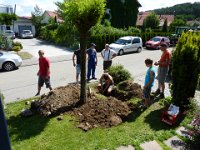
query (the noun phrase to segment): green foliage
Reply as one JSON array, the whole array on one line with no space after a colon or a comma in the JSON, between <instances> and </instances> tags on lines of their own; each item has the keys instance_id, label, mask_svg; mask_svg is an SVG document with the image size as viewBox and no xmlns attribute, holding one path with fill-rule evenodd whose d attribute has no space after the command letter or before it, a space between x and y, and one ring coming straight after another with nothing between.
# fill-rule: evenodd
<instances>
[{"instance_id":1,"label":"green foliage","mask_svg":"<svg viewBox=\"0 0 200 150\"><path fill-rule=\"evenodd\" d=\"M176 19L170 24L169 29L169 31L174 32L176 28L177 27L186 26L186 21L185 21L181 19Z\"/></svg>"},{"instance_id":2,"label":"green foliage","mask_svg":"<svg viewBox=\"0 0 200 150\"><path fill-rule=\"evenodd\" d=\"M107 3L107 8L111 9L110 13L111 17L110 18L111 24L113 27L122 28L128 28L130 26L135 26L137 18L138 10L139 7L141 6L138 1L134 0L125 0L124 3L122 1L118 0L119 1L113 0L108 0Z\"/></svg>"},{"instance_id":3,"label":"green foliage","mask_svg":"<svg viewBox=\"0 0 200 150\"><path fill-rule=\"evenodd\" d=\"M13 51L18 52L22 49L21 48L20 46L14 46L12 49Z\"/></svg>"},{"instance_id":4,"label":"green foliage","mask_svg":"<svg viewBox=\"0 0 200 150\"><path fill-rule=\"evenodd\" d=\"M121 82L126 80L130 80L132 79L131 74L128 70L127 70L121 65L115 65L111 66L108 70L108 73L112 76L115 84L117 84Z\"/></svg>"},{"instance_id":5,"label":"green foliage","mask_svg":"<svg viewBox=\"0 0 200 150\"><path fill-rule=\"evenodd\" d=\"M21 50L22 48L23 50L23 47L21 43L22 42L13 42L13 46L19 46Z\"/></svg>"},{"instance_id":6,"label":"green foliage","mask_svg":"<svg viewBox=\"0 0 200 150\"><path fill-rule=\"evenodd\" d=\"M183 106L183 107L189 104L189 98L194 97L195 92L197 85L198 79L200 72L200 48L199 50L200 44L200 34L197 32L192 33L188 32L189 33L183 33L181 37L180 36L179 41L173 54L173 58L172 63L173 63L172 72L172 79L173 83L172 88L173 100L176 105Z\"/></svg>"},{"instance_id":7,"label":"green foliage","mask_svg":"<svg viewBox=\"0 0 200 150\"><path fill-rule=\"evenodd\" d=\"M144 28L146 28L157 29L159 25L159 21L160 22L158 18L155 13L151 13L151 14L147 16L144 20L143 24Z\"/></svg>"},{"instance_id":8,"label":"green foliage","mask_svg":"<svg viewBox=\"0 0 200 150\"><path fill-rule=\"evenodd\" d=\"M141 29L131 26L130 25L127 31L128 34L141 34Z\"/></svg>"},{"instance_id":9,"label":"green foliage","mask_svg":"<svg viewBox=\"0 0 200 150\"><path fill-rule=\"evenodd\" d=\"M31 12L32 17L32 21L35 27L36 31L36 35L35 36L41 35L40 34L42 25L41 21L43 20L43 12L41 8L37 5L34 7L34 12Z\"/></svg>"},{"instance_id":10,"label":"green foliage","mask_svg":"<svg viewBox=\"0 0 200 150\"><path fill-rule=\"evenodd\" d=\"M165 98L160 100L159 103L160 105L165 107L170 105L172 102L172 98L171 97L167 97Z\"/></svg>"},{"instance_id":11,"label":"green foliage","mask_svg":"<svg viewBox=\"0 0 200 150\"><path fill-rule=\"evenodd\" d=\"M197 89L200 90L200 75L199 73L198 86L197 84Z\"/></svg>"},{"instance_id":12,"label":"green foliage","mask_svg":"<svg viewBox=\"0 0 200 150\"><path fill-rule=\"evenodd\" d=\"M125 30L112 27L113 26L106 26L99 24L97 24L97 25L91 28L90 32L92 36L95 35L99 35L97 34L101 35L105 35L108 34L106 35L120 34L124 34L125 32Z\"/></svg>"},{"instance_id":13,"label":"green foliage","mask_svg":"<svg viewBox=\"0 0 200 150\"><path fill-rule=\"evenodd\" d=\"M76 1L72 1L64 2L64 6L65 8L63 9L65 17L65 21L72 25L75 25L78 31L81 32L86 32L93 26L98 22L101 20L105 11L105 1L103 0L74 0Z\"/></svg>"},{"instance_id":14,"label":"green foliage","mask_svg":"<svg viewBox=\"0 0 200 150\"><path fill-rule=\"evenodd\" d=\"M168 32L168 24L167 19L165 19L162 30L162 32Z\"/></svg>"},{"instance_id":15,"label":"green foliage","mask_svg":"<svg viewBox=\"0 0 200 150\"><path fill-rule=\"evenodd\" d=\"M5 25L12 25L12 22L16 20L17 20L17 16L14 14L0 13L0 24Z\"/></svg>"}]
</instances>

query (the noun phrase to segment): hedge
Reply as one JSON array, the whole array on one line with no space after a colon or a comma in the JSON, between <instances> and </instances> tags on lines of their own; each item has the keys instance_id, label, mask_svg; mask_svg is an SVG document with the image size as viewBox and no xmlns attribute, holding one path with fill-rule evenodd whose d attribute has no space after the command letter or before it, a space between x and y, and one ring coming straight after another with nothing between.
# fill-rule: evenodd
<instances>
[{"instance_id":1,"label":"hedge","mask_svg":"<svg viewBox=\"0 0 200 150\"><path fill-rule=\"evenodd\" d=\"M131 34L115 34L105 35L107 34L103 35L104 34L98 35L91 35L91 37L89 39L88 45L89 47L89 43L95 43L97 45L96 48L98 52L102 51L102 49L104 49L105 44L108 43L109 43L109 44L114 42L115 41L119 38L125 36L138 36L142 38L143 44L144 45L146 41L147 41L152 38L156 36L164 36L168 37L172 34L170 33L158 32L154 33L156 32L143 32L145 33L140 33L129 35Z\"/></svg>"}]
</instances>

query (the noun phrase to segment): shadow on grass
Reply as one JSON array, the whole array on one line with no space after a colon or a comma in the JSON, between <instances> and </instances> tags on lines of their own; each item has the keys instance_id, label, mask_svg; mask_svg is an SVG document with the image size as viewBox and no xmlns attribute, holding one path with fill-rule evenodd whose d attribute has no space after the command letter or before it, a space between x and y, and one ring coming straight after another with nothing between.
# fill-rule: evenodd
<instances>
[{"instance_id":1,"label":"shadow on grass","mask_svg":"<svg viewBox=\"0 0 200 150\"><path fill-rule=\"evenodd\" d=\"M174 128L178 127L185 117L185 115L181 114L179 116L177 119L177 120L174 125L171 126L161 121L161 119L163 108L156 110L150 112L145 118L145 122L149 124L152 129L156 131L163 130L176 129Z\"/></svg>"},{"instance_id":2,"label":"shadow on grass","mask_svg":"<svg viewBox=\"0 0 200 150\"><path fill-rule=\"evenodd\" d=\"M138 109L133 111L127 116L128 117L123 118L123 122L133 122L144 112L142 110Z\"/></svg>"},{"instance_id":3,"label":"shadow on grass","mask_svg":"<svg viewBox=\"0 0 200 150\"><path fill-rule=\"evenodd\" d=\"M15 116L11 116L11 117L7 119L7 122L9 134L10 137L14 137L14 139L11 139L15 141L28 139L35 136L39 135L44 129L47 124L51 118L49 117L42 117L38 115L33 115L35 116L24 118L26 117L22 117L19 115Z\"/></svg>"}]
</instances>

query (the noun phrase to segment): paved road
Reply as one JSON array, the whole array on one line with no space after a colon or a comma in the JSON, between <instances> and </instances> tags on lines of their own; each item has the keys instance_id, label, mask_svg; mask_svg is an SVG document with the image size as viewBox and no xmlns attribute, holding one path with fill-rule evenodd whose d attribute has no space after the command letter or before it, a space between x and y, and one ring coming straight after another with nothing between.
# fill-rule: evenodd
<instances>
[{"instance_id":1,"label":"paved road","mask_svg":"<svg viewBox=\"0 0 200 150\"><path fill-rule=\"evenodd\" d=\"M36 76L38 69L37 59L37 55L38 49L45 49L46 55L50 58L51 62L51 79L52 87L62 86L75 81L75 69L72 64L71 58L73 53L58 47L49 45L47 42L45 47L44 44L34 39L35 40L28 40L22 41L24 46L24 50L29 52L36 57L30 60L25 60L22 67L17 70L9 72L0 72L0 89L5 97L5 102L7 103L15 101L21 99L28 98L34 96L37 92L37 76ZM144 60L147 58L151 58L155 61L159 59L161 54L160 50L153 51L144 49L141 53L133 53L121 56L116 57L113 61L114 64L122 64L127 69L128 69L133 76L136 82L143 85L144 76L147 68L144 64ZM99 59L97 68L96 73L97 78L99 78L103 71L102 64L102 59L98 53ZM49 92L44 87L40 93ZM31 43L35 43L32 46ZM53 53L55 55L53 58Z\"/></svg>"},{"instance_id":2,"label":"paved road","mask_svg":"<svg viewBox=\"0 0 200 150\"><path fill-rule=\"evenodd\" d=\"M47 57L48 57L65 56L71 54L70 49L69 49L65 47L59 46L55 46L55 45L45 41L39 40L34 38L32 39L17 39L13 40L16 42L17 41L21 43L22 43L23 47L23 51L26 51L33 55L33 57L38 57L38 50L42 50L41 49L45 51Z\"/></svg>"}]
</instances>

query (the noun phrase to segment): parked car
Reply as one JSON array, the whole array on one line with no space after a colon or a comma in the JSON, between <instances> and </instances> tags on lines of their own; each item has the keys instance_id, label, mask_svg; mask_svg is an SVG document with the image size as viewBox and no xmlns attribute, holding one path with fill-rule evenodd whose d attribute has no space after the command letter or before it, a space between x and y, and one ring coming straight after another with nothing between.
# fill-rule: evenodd
<instances>
[{"instance_id":1,"label":"parked car","mask_svg":"<svg viewBox=\"0 0 200 150\"><path fill-rule=\"evenodd\" d=\"M12 39L15 39L15 33L11 30L6 30L5 33L6 37L8 37Z\"/></svg>"},{"instance_id":2,"label":"parked car","mask_svg":"<svg viewBox=\"0 0 200 150\"><path fill-rule=\"evenodd\" d=\"M128 36L124 36L126 37L122 37L118 39L118 40L111 44L110 45L109 47L115 51L118 55L123 55L124 53L131 52L138 52L138 53L142 51L143 47L141 46L143 46L142 39L140 37Z\"/></svg>"},{"instance_id":3,"label":"parked car","mask_svg":"<svg viewBox=\"0 0 200 150\"><path fill-rule=\"evenodd\" d=\"M2 69L6 71L10 71L16 69L14 68L18 68L22 63L22 60L20 56L11 52L8 52L0 51L0 69Z\"/></svg>"},{"instance_id":4,"label":"parked car","mask_svg":"<svg viewBox=\"0 0 200 150\"><path fill-rule=\"evenodd\" d=\"M169 38L170 40L170 44L171 46L175 46L178 42L178 40L179 36L175 34L171 34Z\"/></svg>"},{"instance_id":5,"label":"parked car","mask_svg":"<svg viewBox=\"0 0 200 150\"><path fill-rule=\"evenodd\" d=\"M146 50L147 49L160 49L160 45L163 43L166 43L169 47L170 45L170 41L168 37L157 36L155 37L154 37L145 43Z\"/></svg>"},{"instance_id":6,"label":"parked car","mask_svg":"<svg viewBox=\"0 0 200 150\"><path fill-rule=\"evenodd\" d=\"M24 30L20 33L20 37L23 38L33 38L33 35L31 31L29 30Z\"/></svg>"}]
</instances>

